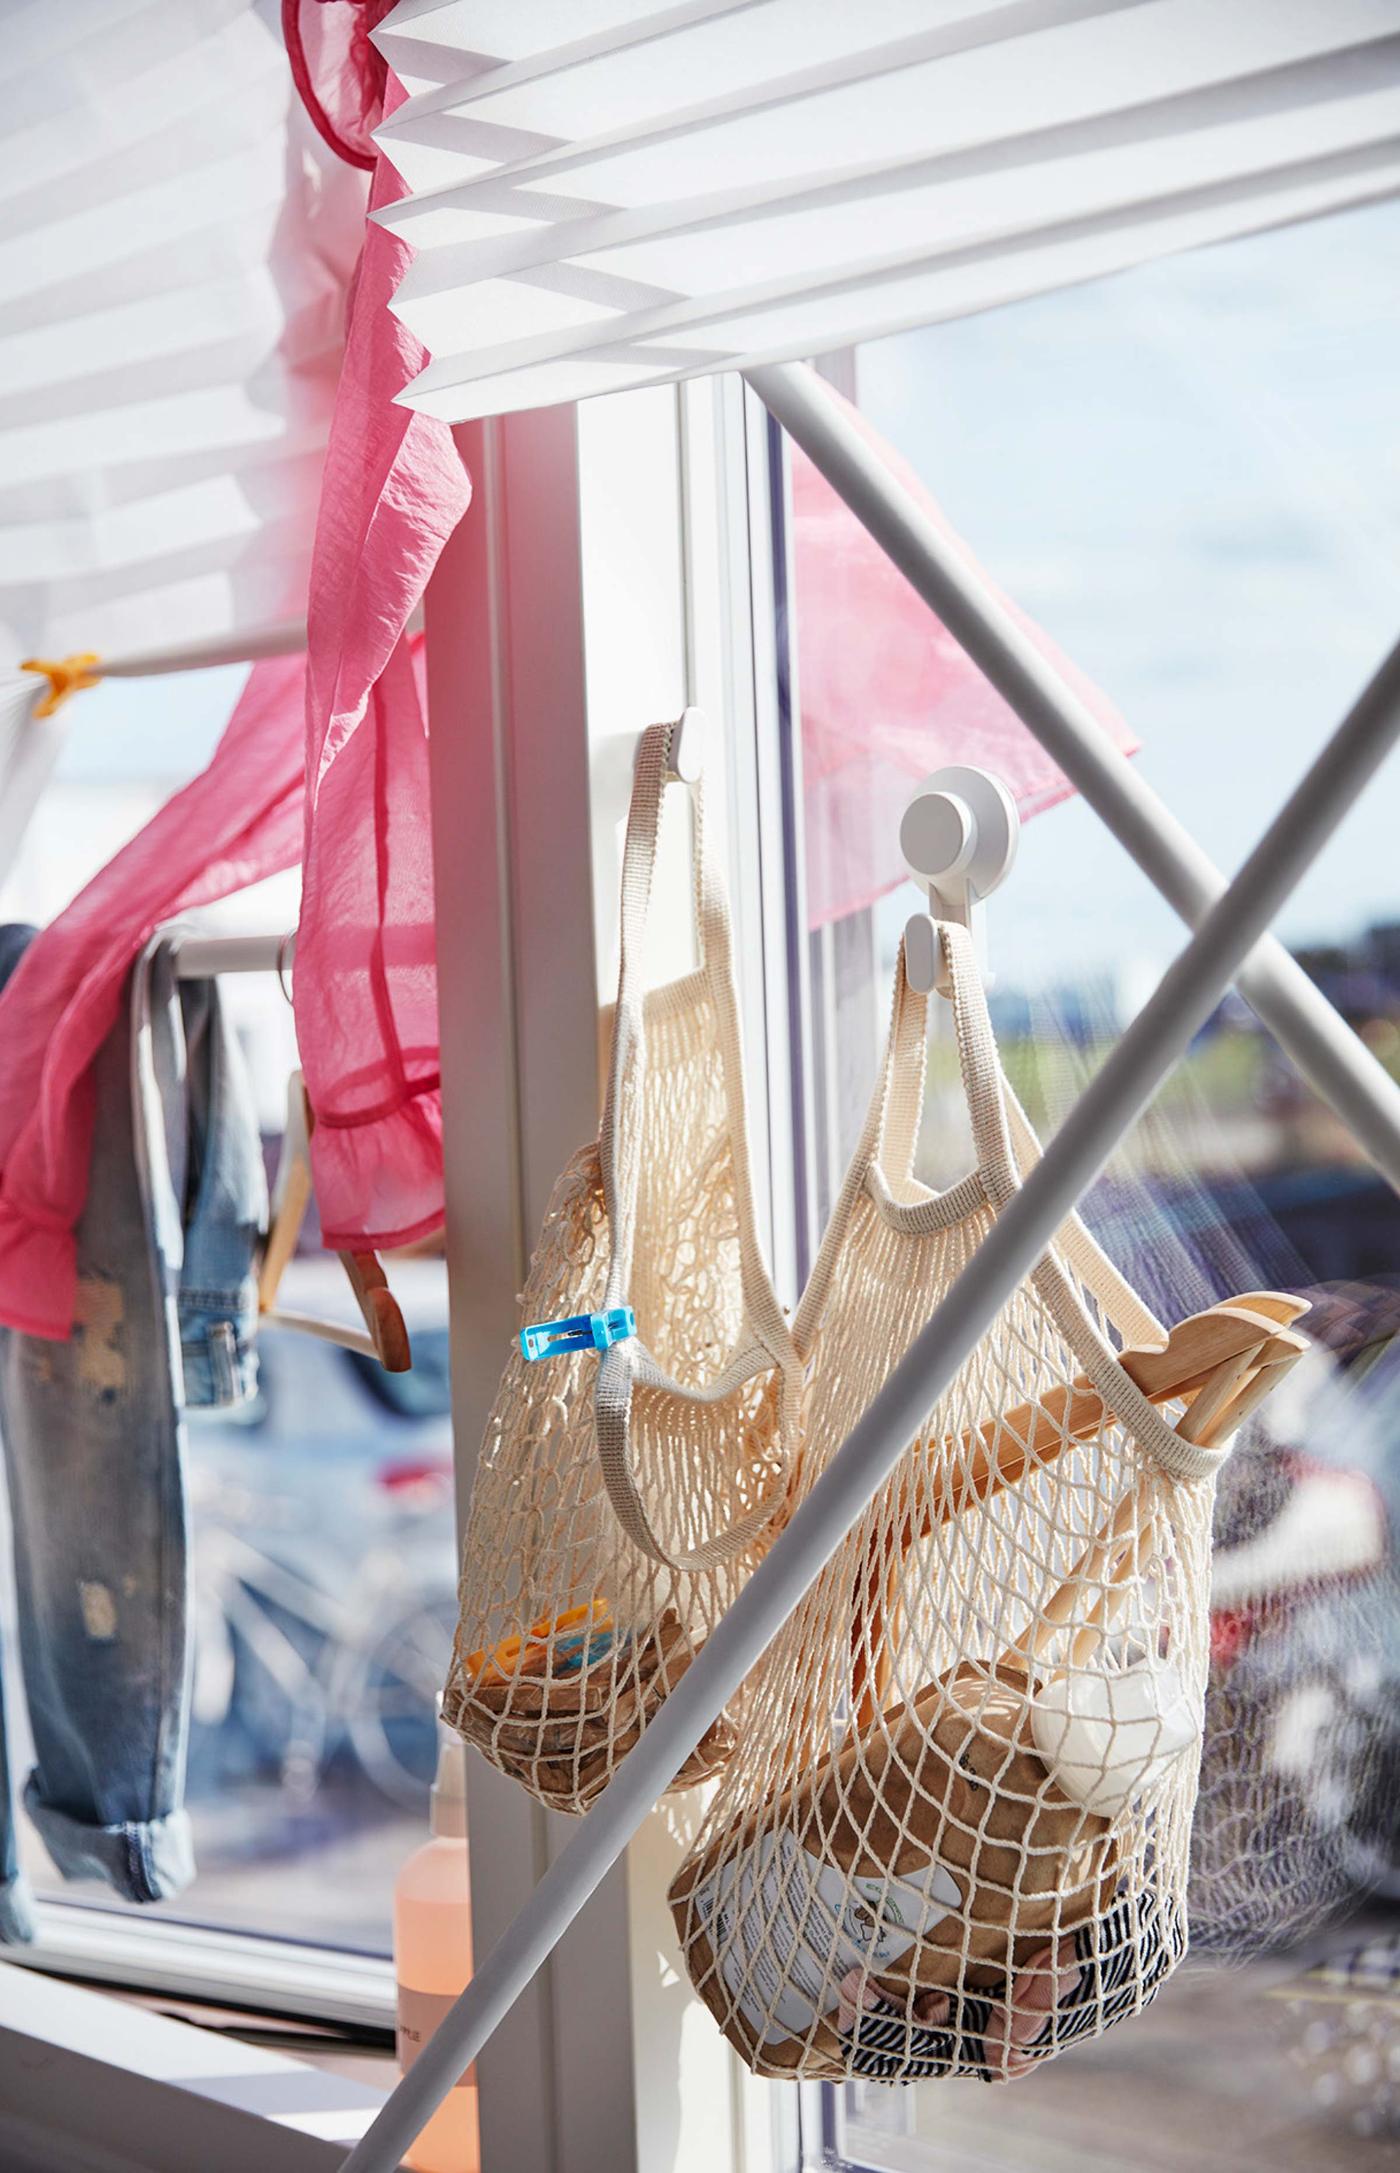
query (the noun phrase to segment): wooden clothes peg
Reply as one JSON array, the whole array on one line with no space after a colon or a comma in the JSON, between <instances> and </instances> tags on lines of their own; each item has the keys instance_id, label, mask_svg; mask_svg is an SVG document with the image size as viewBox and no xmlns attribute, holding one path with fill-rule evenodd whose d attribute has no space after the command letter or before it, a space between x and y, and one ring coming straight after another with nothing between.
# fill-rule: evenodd
<instances>
[{"instance_id":1,"label":"wooden clothes peg","mask_svg":"<svg viewBox=\"0 0 1400 2173\"><path fill-rule=\"evenodd\" d=\"M282 1278L295 1253L313 1189L309 1144L314 1121L301 1071L294 1072L289 1080L286 1128L272 1196L269 1230L259 1275L259 1311L262 1319L374 1357L388 1372L410 1371L412 1362L410 1342L400 1306L391 1291L377 1254L371 1251L342 1251L338 1254L366 1327L363 1332L277 1307L276 1301Z\"/></svg>"}]
</instances>

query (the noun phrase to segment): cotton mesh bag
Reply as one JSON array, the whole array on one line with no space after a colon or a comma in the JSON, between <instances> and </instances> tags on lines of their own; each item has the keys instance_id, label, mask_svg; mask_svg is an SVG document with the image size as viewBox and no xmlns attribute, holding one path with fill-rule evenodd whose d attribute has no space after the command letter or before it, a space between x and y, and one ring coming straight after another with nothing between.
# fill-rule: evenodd
<instances>
[{"instance_id":1,"label":"cotton mesh bag","mask_svg":"<svg viewBox=\"0 0 1400 2173\"><path fill-rule=\"evenodd\" d=\"M508 1359L482 1446L464 1545L459 1624L444 1699L444 1716L502 1770L551 1808L582 1813L609 1780L742 1586L784 1504L800 1378L788 1323L774 1295L755 1233L728 908L706 838L700 786L693 788L694 881L700 964L682 979L646 994L640 981L673 728L655 726L640 742L623 861L619 984L601 1136L571 1159L555 1185L522 1297L523 1337ZM730 1711L712 1725L673 1785L686 1787L720 1770L735 1742Z\"/></svg>"},{"instance_id":2,"label":"cotton mesh bag","mask_svg":"<svg viewBox=\"0 0 1400 2173\"><path fill-rule=\"evenodd\" d=\"M1185 1949L1184 1889L1201 1739L1212 1503L1224 1396L1250 1377L1242 1359L1154 1403L1119 1360L1169 1347L1162 1329L1075 1220L1005 1306L751 1677L744 1732L670 1897L689 1976L729 2041L760 2074L898 2080L966 2073L999 2080L1142 2007ZM934 1193L913 1174L925 1075L926 1000L908 986L902 959L882 1078L793 1330L808 1371L801 1486L815 1482L1012 1197L1039 1147L1003 1080L966 931L938 929L977 1166L948 1192Z\"/></svg>"}]
</instances>

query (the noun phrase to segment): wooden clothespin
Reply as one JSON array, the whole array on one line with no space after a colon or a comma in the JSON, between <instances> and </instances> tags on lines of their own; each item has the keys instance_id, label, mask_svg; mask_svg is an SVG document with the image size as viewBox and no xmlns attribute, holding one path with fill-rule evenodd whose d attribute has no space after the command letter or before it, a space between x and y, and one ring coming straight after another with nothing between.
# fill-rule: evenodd
<instances>
[{"instance_id":1,"label":"wooden clothespin","mask_svg":"<svg viewBox=\"0 0 1400 2173\"><path fill-rule=\"evenodd\" d=\"M1256 1342L1223 1355L1193 1388L1190 1404L1175 1429L1183 1440L1213 1448L1238 1428L1309 1347L1289 1324L1309 1308L1303 1300L1258 1292L1213 1310L1271 1326ZM1039 1659L1059 1628L1073 1617L1076 1596L1093 1577L1101 1581L1099 1594L1084 1616L1067 1655L1070 1668L1088 1667L1102 1638L1111 1631L1125 1587L1139 1571L1150 1490L1140 1481L1122 1498L1106 1528L1096 1537L1068 1579L1045 1606L1029 1650Z\"/></svg>"},{"instance_id":2,"label":"wooden clothespin","mask_svg":"<svg viewBox=\"0 0 1400 2173\"><path fill-rule=\"evenodd\" d=\"M294 1072L289 1080L287 1120L271 1204L270 1226L259 1275L259 1312L263 1320L335 1343L374 1358L390 1373L411 1370L410 1342L400 1306L389 1287L377 1254L371 1251L342 1251L338 1253L365 1324L364 1332L279 1308L275 1302L283 1275L294 1254L312 1194L310 1139L314 1121L301 1071Z\"/></svg>"}]
</instances>

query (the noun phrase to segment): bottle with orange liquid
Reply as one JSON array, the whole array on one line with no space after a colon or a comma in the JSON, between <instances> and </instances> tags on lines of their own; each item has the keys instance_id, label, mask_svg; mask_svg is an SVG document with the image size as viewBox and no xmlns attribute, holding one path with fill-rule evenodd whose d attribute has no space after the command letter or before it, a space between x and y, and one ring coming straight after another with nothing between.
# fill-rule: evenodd
<instances>
[{"instance_id":1,"label":"bottle with orange liquid","mask_svg":"<svg viewBox=\"0 0 1400 2173\"><path fill-rule=\"evenodd\" d=\"M472 1972L470 1893L466 1826L465 1745L440 1724L437 1774L431 1796L431 1837L407 1858L397 1877L393 1904L398 2026L397 2047L400 2070L405 2073L457 1996L464 1990ZM416 2173L481 2173L476 2076L473 2068L461 2078L415 2142L403 2163Z\"/></svg>"}]
</instances>

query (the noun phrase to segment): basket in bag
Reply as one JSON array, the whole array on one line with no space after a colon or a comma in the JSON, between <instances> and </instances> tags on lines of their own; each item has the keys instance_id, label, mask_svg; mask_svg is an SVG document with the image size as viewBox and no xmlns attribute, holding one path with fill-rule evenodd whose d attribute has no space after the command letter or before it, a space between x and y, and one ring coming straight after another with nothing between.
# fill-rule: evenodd
<instances>
[{"instance_id":1,"label":"basket in bag","mask_svg":"<svg viewBox=\"0 0 1400 2173\"><path fill-rule=\"evenodd\" d=\"M728 906L706 842L700 787L694 788L693 827L699 966L680 981L643 995L640 979L672 728L656 726L640 743L623 862L619 985L601 1136L573 1157L556 1183L521 1301L527 1325L505 1368L481 1451L464 1545L458 1626L443 1715L503 1771L552 1808L583 1812L611 1777L736 1594L784 1503L800 1376L788 1324L773 1292L755 1234ZM728 1713L713 1725L672 1785L689 1786L720 1769L734 1744Z\"/></svg>"},{"instance_id":2,"label":"basket in bag","mask_svg":"<svg viewBox=\"0 0 1400 2173\"><path fill-rule=\"evenodd\" d=\"M670 1897L688 1974L725 2034L753 2069L771 2075L900 2080L965 2072L999 2079L1144 2005L1185 1948L1184 1898L1206 1666L1209 1548L1218 1434L1298 1341L1283 1325L1298 1306L1263 1293L1164 1332L1075 1220L1005 1306L751 1677L744 1733ZM881 1083L794 1326L809 1372L801 1483L814 1483L989 1229L1039 1148L1003 1080L966 931L939 928L977 1163L971 1175L937 1195L913 1175L924 1080L926 1007L900 968Z\"/></svg>"}]
</instances>

